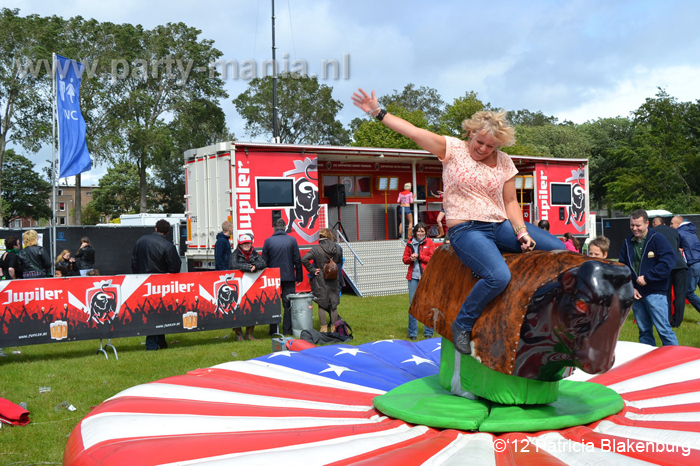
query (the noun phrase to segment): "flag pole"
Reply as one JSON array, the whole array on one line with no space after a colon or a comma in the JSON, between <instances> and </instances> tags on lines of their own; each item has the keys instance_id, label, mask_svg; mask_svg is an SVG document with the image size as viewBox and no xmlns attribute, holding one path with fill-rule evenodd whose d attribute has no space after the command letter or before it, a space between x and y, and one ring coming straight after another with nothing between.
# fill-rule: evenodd
<instances>
[{"instance_id":1,"label":"flag pole","mask_svg":"<svg viewBox=\"0 0 700 466\"><path fill-rule=\"evenodd\" d=\"M52 192L52 238L51 247L52 255L51 268L52 276L55 276L55 261L53 260L57 255L56 240L56 186L57 182L56 157L56 136L57 130L56 126L57 122L57 109L56 100L57 96L56 67L56 54L52 52L52 131L53 135L52 140L52 159L51 170Z\"/></svg>"}]
</instances>

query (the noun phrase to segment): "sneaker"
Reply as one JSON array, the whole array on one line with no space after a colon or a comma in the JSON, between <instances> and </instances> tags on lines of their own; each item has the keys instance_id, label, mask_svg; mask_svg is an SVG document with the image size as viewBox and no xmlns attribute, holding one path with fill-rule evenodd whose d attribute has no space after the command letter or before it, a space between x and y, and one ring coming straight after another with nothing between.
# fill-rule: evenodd
<instances>
[{"instance_id":1,"label":"sneaker","mask_svg":"<svg viewBox=\"0 0 700 466\"><path fill-rule=\"evenodd\" d=\"M452 337L452 341L454 346L457 351L463 354L467 355L471 355L471 348L470 344L471 340L471 331L462 329L454 320L451 325Z\"/></svg>"},{"instance_id":2,"label":"sneaker","mask_svg":"<svg viewBox=\"0 0 700 466\"><path fill-rule=\"evenodd\" d=\"M409 336L409 340L413 342L417 341L417 337L415 336Z\"/></svg>"}]
</instances>

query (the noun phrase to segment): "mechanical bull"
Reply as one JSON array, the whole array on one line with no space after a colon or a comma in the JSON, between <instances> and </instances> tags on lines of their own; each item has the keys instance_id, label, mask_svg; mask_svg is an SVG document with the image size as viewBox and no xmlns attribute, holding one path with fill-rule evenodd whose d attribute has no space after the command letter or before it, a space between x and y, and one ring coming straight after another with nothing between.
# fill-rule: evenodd
<instances>
[{"instance_id":1,"label":"mechanical bull","mask_svg":"<svg viewBox=\"0 0 700 466\"><path fill-rule=\"evenodd\" d=\"M614 364L614 351L621 327L631 308L634 294L630 271L624 266L607 260L597 260L566 251L537 251L520 254L507 254L503 256L511 272L511 280L507 288L487 306L472 329L472 357L487 368L498 373L530 380L530 386L556 382L570 375L575 366L591 374L603 373ZM424 272L409 311L415 317L451 341L450 325L457 315L466 296L479 279L457 257L448 245L436 250ZM548 399L556 398L556 392L551 390ZM474 393L487 398L489 393Z\"/></svg>"}]
</instances>

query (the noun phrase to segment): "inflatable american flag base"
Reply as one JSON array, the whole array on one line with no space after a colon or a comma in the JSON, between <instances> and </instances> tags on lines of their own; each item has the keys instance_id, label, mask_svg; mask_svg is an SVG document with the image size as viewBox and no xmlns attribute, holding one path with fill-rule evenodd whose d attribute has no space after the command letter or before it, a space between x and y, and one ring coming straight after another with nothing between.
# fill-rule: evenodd
<instances>
[{"instance_id":1,"label":"inflatable american flag base","mask_svg":"<svg viewBox=\"0 0 700 466\"><path fill-rule=\"evenodd\" d=\"M700 464L700 349L685 347L654 348L636 343L618 342L615 367L606 373L592 377L580 371L569 379L599 383L618 393L625 402L622 411L590 424L533 433L514 432L501 434L432 428L387 417L373 407L373 398L405 383L439 373L441 339L437 338L414 343L398 340L378 341L357 346L333 345L292 352L278 352L247 361L236 361L126 389L98 406L76 426L69 439L63 464L76 466L113 465L350 465L604 465L695 465Z\"/></svg>"}]
</instances>

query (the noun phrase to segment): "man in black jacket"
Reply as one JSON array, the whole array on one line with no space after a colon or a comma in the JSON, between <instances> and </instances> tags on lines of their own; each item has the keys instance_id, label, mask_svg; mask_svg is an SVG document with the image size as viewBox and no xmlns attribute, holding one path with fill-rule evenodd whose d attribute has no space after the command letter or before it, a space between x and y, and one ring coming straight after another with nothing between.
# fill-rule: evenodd
<instances>
[{"instance_id":1,"label":"man in black jacket","mask_svg":"<svg viewBox=\"0 0 700 466\"><path fill-rule=\"evenodd\" d=\"M281 219L277 219L274 224L274 234L265 240L262 255L268 268L280 268L280 286L284 310L283 321L283 335L292 335L292 322L289 295L295 293L297 284L301 284L303 277L302 264L297 240L285 233L286 223ZM277 333L277 324L271 324L270 329L270 335Z\"/></svg>"},{"instance_id":2,"label":"man in black jacket","mask_svg":"<svg viewBox=\"0 0 700 466\"><path fill-rule=\"evenodd\" d=\"M132 254L132 273L139 274L176 273L180 271L181 264L181 260L175 246L164 237L169 233L171 228L169 223L166 220L162 219L157 221L154 232L148 235L145 235L138 239ZM146 350L155 350L167 348L167 344L164 333L160 335L148 335L146 339Z\"/></svg>"}]
</instances>

